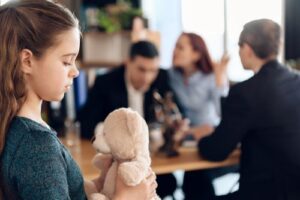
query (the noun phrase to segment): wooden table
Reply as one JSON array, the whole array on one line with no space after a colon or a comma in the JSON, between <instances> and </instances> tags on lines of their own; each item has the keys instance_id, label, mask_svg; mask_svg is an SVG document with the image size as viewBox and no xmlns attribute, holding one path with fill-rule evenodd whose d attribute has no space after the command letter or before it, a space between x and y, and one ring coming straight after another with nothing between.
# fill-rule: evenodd
<instances>
[{"instance_id":1,"label":"wooden table","mask_svg":"<svg viewBox=\"0 0 300 200\"><path fill-rule=\"evenodd\" d=\"M225 161L219 162L212 162L204 160L198 155L196 148L179 148L180 155L176 157L172 158L166 158L162 156L156 155L152 155L152 168L156 174L161 174L168 173L172 172L176 170L182 170L189 171L194 170L214 168L233 165L239 163L240 154L240 150L235 150ZM87 140L82 140L78 149L73 148L69 148L70 151L73 157L79 166L85 178L90 179L97 177L99 174L99 170L93 166L91 162L93 157L97 153L92 146L91 142Z\"/></svg>"}]
</instances>

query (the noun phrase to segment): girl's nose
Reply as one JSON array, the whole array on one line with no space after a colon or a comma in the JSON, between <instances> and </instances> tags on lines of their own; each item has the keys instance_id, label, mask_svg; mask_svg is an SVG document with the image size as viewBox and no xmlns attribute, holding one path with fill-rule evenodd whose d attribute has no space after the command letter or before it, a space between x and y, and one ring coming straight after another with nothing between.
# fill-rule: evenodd
<instances>
[{"instance_id":1,"label":"girl's nose","mask_svg":"<svg viewBox=\"0 0 300 200\"><path fill-rule=\"evenodd\" d=\"M71 77L74 78L75 78L79 75L79 71L75 64L74 64L70 72Z\"/></svg>"}]
</instances>

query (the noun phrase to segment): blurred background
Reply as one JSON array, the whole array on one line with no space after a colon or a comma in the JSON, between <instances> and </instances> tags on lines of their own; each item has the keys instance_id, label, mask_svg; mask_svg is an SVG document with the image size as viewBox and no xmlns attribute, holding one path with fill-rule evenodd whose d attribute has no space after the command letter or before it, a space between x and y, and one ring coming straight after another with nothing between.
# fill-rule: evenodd
<instances>
[{"instance_id":1,"label":"blurred background","mask_svg":"<svg viewBox=\"0 0 300 200\"><path fill-rule=\"evenodd\" d=\"M82 42L78 63L81 73L74 83L73 89L69 91L62 102L53 102L44 104L44 119L60 133L66 118L75 119L77 112L86 100L88 88L92 85L95 76L121 64L127 56L129 46L133 39L132 21L136 17L141 17L143 24L142 29L146 31L147 37L159 47L161 67L166 69L171 67L172 55L176 40L182 31L187 32L195 32L203 37L214 60L219 60L224 52L228 53L230 57L228 76L231 82L240 82L252 76L252 72L246 71L242 67L238 54L238 36L244 24L253 19L268 18L277 22L282 26L284 34L283 44L280 56L281 61L295 68L299 67L300 49L300 29L298 8L300 8L300 1L295 0L201 0L86 0L57 0L68 7L78 17L82 31ZM1 0L0 4L2 5L10 0Z\"/></svg>"}]
</instances>

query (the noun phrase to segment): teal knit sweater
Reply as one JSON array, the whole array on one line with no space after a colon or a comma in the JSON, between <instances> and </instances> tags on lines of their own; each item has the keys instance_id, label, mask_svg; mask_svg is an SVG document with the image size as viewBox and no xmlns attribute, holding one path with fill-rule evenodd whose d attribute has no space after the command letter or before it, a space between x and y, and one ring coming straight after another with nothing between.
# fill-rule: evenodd
<instances>
[{"instance_id":1,"label":"teal knit sweater","mask_svg":"<svg viewBox=\"0 0 300 200\"><path fill-rule=\"evenodd\" d=\"M10 126L6 139L6 141L3 153L1 157L1 171L3 179L2 181L5 186L7 193L9 194L8 199L12 199L37 200L41 199L54 200L63 200L70 199L79 200L86 199L83 182L83 178L77 165L74 161L69 153L61 143L57 137L55 132L30 119L21 117L15 117Z\"/></svg>"}]
</instances>

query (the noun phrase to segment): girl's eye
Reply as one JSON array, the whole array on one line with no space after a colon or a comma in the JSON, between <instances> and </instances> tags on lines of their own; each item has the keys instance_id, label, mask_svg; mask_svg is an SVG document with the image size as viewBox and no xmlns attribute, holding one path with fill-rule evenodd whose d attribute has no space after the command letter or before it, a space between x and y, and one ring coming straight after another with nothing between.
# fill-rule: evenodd
<instances>
[{"instance_id":1,"label":"girl's eye","mask_svg":"<svg viewBox=\"0 0 300 200\"><path fill-rule=\"evenodd\" d=\"M66 66L70 66L71 64L72 63L64 62L62 63Z\"/></svg>"}]
</instances>

